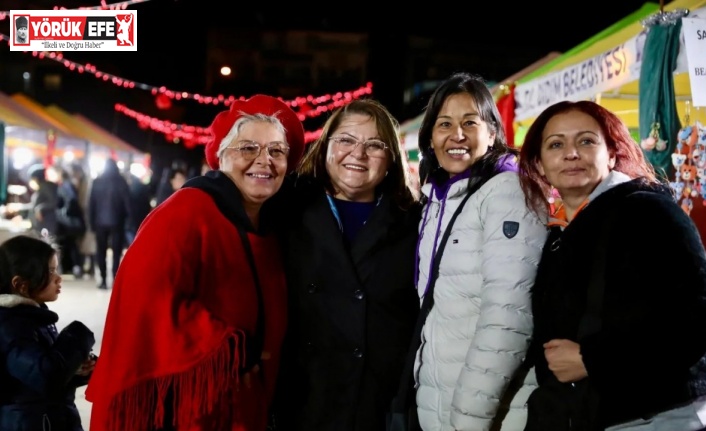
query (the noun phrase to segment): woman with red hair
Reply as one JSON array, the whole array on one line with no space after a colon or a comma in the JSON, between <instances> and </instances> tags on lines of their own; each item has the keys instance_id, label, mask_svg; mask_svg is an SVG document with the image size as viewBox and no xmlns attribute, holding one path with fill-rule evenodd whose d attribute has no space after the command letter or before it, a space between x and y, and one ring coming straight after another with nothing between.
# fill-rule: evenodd
<instances>
[{"instance_id":1,"label":"woman with red hair","mask_svg":"<svg viewBox=\"0 0 706 431\"><path fill-rule=\"evenodd\" d=\"M590 101L564 102L551 106L539 115L528 131L520 154L521 181L528 206L541 215L546 213L552 188L558 190L562 204L549 218L550 233L542 254L532 295L534 330L529 359L534 363L539 384L528 400L528 420L526 431L592 430L701 430L704 426L696 413L706 406L706 373L699 365L706 351L706 256L698 233L690 218L676 203L667 186L661 185L625 126L615 114ZM664 343L676 339L686 340L682 343Z\"/></svg>"}]
</instances>

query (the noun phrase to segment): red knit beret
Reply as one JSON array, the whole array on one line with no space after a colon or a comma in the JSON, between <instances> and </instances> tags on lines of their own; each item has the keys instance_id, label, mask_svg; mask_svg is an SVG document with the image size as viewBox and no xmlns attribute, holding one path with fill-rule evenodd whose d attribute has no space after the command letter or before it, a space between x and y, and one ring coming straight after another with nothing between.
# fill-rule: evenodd
<instances>
[{"instance_id":1,"label":"red knit beret","mask_svg":"<svg viewBox=\"0 0 706 431\"><path fill-rule=\"evenodd\" d=\"M295 169L304 152L305 141L303 125L294 112L285 103L278 99L267 95L256 95L244 101L238 100L232 103L229 110L218 113L210 126L211 138L206 145L205 150L206 159L211 169L218 169L219 163L217 152L222 140L226 137L234 124L243 112L247 114L263 114L277 117L285 128L287 141L290 147L288 159L288 171Z\"/></svg>"}]
</instances>

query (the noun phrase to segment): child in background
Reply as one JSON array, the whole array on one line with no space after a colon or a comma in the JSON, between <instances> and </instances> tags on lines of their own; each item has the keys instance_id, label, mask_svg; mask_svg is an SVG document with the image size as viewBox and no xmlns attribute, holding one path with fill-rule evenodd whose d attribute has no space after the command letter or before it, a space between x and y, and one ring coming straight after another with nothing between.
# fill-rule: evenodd
<instances>
[{"instance_id":1,"label":"child in background","mask_svg":"<svg viewBox=\"0 0 706 431\"><path fill-rule=\"evenodd\" d=\"M0 431L38 430L67 431L83 431L79 414L75 402L76 388L87 384L95 364L95 358L90 352L95 342L94 335L83 323L75 321L58 333L55 325L59 317L45 305L56 300L61 290L61 275L57 272L58 262L58 253L54 246L44 240L24 235L11 238L0 245Z\"/></svg>"}]
</instances>

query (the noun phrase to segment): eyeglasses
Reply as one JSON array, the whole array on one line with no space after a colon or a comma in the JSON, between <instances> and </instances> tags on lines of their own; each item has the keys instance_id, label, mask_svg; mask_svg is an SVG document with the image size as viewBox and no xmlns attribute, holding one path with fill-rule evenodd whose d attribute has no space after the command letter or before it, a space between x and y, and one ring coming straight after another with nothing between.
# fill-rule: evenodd
<instances>
[{"instance_id":1,"label":"eyeglasses","mask_svg":"<svg viewBox=\"0 0 706 431\"><path fill-rule=\"evenodd\" d=\"M282 161L286 159L289 153L289 147L282 142L271 142L267 144L263 144L253 141L239 141L238 145L226 147L228 149L233 149L240 152L241 156L246 160L250 161L259 157L263 148L266 150L268 157L278 161Z\"/></svg>"},{"instance_id":2,"label":"eyeglasses","mask_svg":"<svg viewBox=\"0 0 706 431\"><path fill-rule=\"evenodd\" d=\"M384 157L386 153L385 152L388 148L387 144L380 140L376 139L371 139L364 141L359 140L349 136L334 136L329 138L329 140L334 142L338 147L346 152L352 152L358 147L356 146L363 144L364 153L371 157Z\"/></svg>"}]
</instances>

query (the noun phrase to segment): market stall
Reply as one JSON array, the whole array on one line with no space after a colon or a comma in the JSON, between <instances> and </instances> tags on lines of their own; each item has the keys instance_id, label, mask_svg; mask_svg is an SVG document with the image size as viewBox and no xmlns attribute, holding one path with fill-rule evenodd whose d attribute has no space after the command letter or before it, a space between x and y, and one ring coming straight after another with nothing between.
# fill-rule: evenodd
<instances>
[{"instance_id":1,"label":"market stall","mask_svg":"<svg viewBox=\"0 0 706 431\"><path fill-rule=\"evenodd\" d=\"M73 133L70 129L41 110L37 110L6 94L0 92L0 106L29 121L35 126L31 128L10 129L6 142L6 156L13 161L11 168L6 173L8 184L27 179L23 177L23 170L34 163L42 163L48 166L52 164L56 158L62 157L66 151L81 154L86 151L87 141Z\"/></svg>"},{"instance_id":2,"label":"market stall","mask_svg":"<svg viewBox=\"0 0 706 431\"><path fill-rule=\"evenodd\" d=\"M26 213L28 206L28 189L26 185L15 179L8 185L8 172L27 166L34 161L42 160L46 151L47 130L42 125L23 115L10 104L0 102L0 154L4 154L5 163L0 164L0 242L18 234L25 232L31 228L31 223L22 215Z\"/></svg>"},{"instance_id":3,"label":"market stall","mask_svg":"<svg viewBox=\"0 0 706 431\"><path fill-rule=\"evenodd\" d=\"M83 136L90 144L87 151L85 167L92 177L97 176L107 158L112 158L116 160L121 168L131 167L131 171L135 171L134 165L148 166L147 155L132 146L80 114L72 114L56 105L50 105L43 108L50 114Z\"/></svg>"},{"instance_id":4,"label":"market stall","mask_svg":"<svg viewBox=\"0 0 706 431\"><path fill-rule=\"evenodd\" d=\"M515 90L516 107L514 120L518 129L525 130L543 109L561 100L573 100L592 99L619 115L639 140L639 81L645 41L649 29L643 27L642 21L661 10L658 4L646 3L643 7L534 72L518 80ZM685 118L691 97L691 89L684 50L680 49L677 65L673 78L677 110L681 118ZM665 12L687 9L691 15L705 15L706 0L675 0L663 8ZM706 115L706 110L691 110L691 119ZM515 140L520 144L523 134L519 133Z\"/></svg>"}]
</instances>

